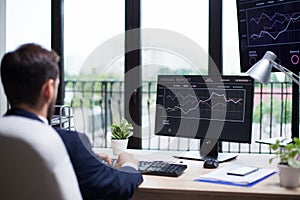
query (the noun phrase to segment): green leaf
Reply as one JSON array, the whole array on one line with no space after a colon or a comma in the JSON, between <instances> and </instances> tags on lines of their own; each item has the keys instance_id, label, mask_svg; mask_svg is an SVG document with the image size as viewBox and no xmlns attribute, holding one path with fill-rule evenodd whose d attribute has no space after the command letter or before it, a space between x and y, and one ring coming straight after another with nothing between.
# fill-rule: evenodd
<instances>
[{"instance_id":1,"label":"green leaf","mask_svg":"<svg viewBox=\"0 0 300 200\"><path fill-rule=\"evenodd\" d=\"M290 167L299 168L300 168L300 160L298 159L298 155L300 155L300 143L299 138L295 138L297 137L293 138L293 142L283 147L280 144L282 141L277 140L275 144L273 144L269 145L269 148L274 151L273 153L278 156L279 156L280 160L280 162L285 163L287 163ZM272 158L268 160L270 164L272 162L274 158Z\"/></svg>"},{"instance_id":2,"label":"green leaf","mask_svg":"<svg viewBox=\"0 0 300 200\"><path fill-rule=\"evenodd\" d=\"M300 146L300 142L299 138L295 137L294 136L293 140L295 144Z\"/></svg>"},{"instance_id":3,"label":"green leaf","mask_svg":"<svg viewBox=\"0 0 300 200\"><path fill-rule=\"evenodd\" d=\"M132 124L128 123L129 122L125 119L123 119L119 124L115 123L114 122L111 126L112 136L112 138L117 139L125 139L133 135L133 128Z\"/></svg>"},{"instance_id":4,"label":"green leaf","mask_svg":"<svg viewBox=\"0 0 300 200\"><path fill-rule=\"evenodd\" d=\"M288 165L291 167L296 168L300 168L300 161L296 160L293 158L289 158L288 161Z\"/></svg>"}]
</instances>

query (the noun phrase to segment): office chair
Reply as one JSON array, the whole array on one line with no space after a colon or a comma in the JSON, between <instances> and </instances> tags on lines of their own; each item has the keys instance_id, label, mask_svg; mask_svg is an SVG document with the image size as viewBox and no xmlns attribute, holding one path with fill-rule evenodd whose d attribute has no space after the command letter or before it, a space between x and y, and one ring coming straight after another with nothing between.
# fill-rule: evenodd
<instances>
[{"instance_id":1,"label":"office chair","mask_svg":"<svg viewBox=\"0 0 300 200\"><path fill-rule=\"evenodd\" d=\"M0 117L0 199L8 199L12 200L16 199L47 200L56 200L69 199L76 200L82 199L77 180L67 152L61 139L57 133L49 126L38 121L15 116Z\"/></svg>"}]
</instances>

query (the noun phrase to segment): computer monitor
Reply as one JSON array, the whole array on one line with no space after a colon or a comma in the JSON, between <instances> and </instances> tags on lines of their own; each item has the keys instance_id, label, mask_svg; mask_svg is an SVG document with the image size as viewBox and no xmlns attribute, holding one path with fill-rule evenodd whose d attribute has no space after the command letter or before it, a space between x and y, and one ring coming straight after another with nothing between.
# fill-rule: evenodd
<instances>
[{"instance_id":1,"label":"computer monitor","mask_svg":"<svg viewBox=\"0 0 300 200\"><path fill-rule=\"evenodd\" d=\"M239 35L240 53L241 71L246 72L255 63L262 58L266 51L272 51L278 56L280 64L286 67L290 70L296 72L300 71L300 51L299 47L300 43L300 0L278 0L274 1L264 0L255 1L243 0L237 0L238 23Z\"/></svg>"},{"instance_id":2,"label":"computer monitor","mask_svg":"<svg viewBox=\"0 0 300 200\"><path fill-rule=\"evenodd\" d=\"M200 154L199 159L204 161L207 157L211 157L223 161L234 158L229 154L219 154L217 141L222 141L244 143L251 143L252 120L254 85L253 79L248 76L223 76L179 75L158 75L157 86L156 105L155 134L162 136L179 137L201 139L202 143L200 147Z\"/></svg>"}]
</instances>

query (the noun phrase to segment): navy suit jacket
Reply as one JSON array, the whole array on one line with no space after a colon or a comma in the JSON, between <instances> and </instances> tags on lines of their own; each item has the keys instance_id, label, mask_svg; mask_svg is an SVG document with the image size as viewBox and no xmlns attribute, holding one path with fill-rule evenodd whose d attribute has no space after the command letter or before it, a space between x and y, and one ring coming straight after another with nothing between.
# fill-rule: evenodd
<instances>
[{"instance_id":1,"label":"navy suit jacket","mask_svg":"<svg viewBox=\"0 0 300 200\"><path fill-rule=\"evenodd\" d=\"M65 145L71 161L79 183L79 185L83 198L87 200L100 199L129 199L133 194L136 190L139 184L143 182L143 179L141 174L133 168L128 166L122 167L118 170L116 170L103 164L92 151L90 147L86 147L82 141L80 134L74 131L65 130L61 129L56 129L57 133L59 134L63 141ZM13 115L26 117L34 120L38 120L42 122L42 120L32 113L19 109L13 109L6 112L5 116Z\"/></svg>"}]
</instances>

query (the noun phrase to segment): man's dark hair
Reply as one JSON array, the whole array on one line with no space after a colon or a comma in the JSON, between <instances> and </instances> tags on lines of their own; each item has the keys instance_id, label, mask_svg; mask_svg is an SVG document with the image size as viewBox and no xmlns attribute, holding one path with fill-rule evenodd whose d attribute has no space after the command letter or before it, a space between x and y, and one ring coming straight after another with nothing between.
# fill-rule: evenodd
<instances>
[{"instance_id":1,"label":"man's dark hair","mask_svg":"<svg viewBox=\"0 0 300 200\"><path fill-rule=\"evenodd\" d=\"M45 82L50 79L56 80L59 75L59 66L58 68L59 57L54 51L50 51L36 44L31 43L29 44L25 44L21 46L14 51L6 53L2 59L1 66L1 77L4 90L9 102L13 107L20 103L26 103L32 106L34 106L36 103L42 87Z\"/></svg>"}]
</instances>

